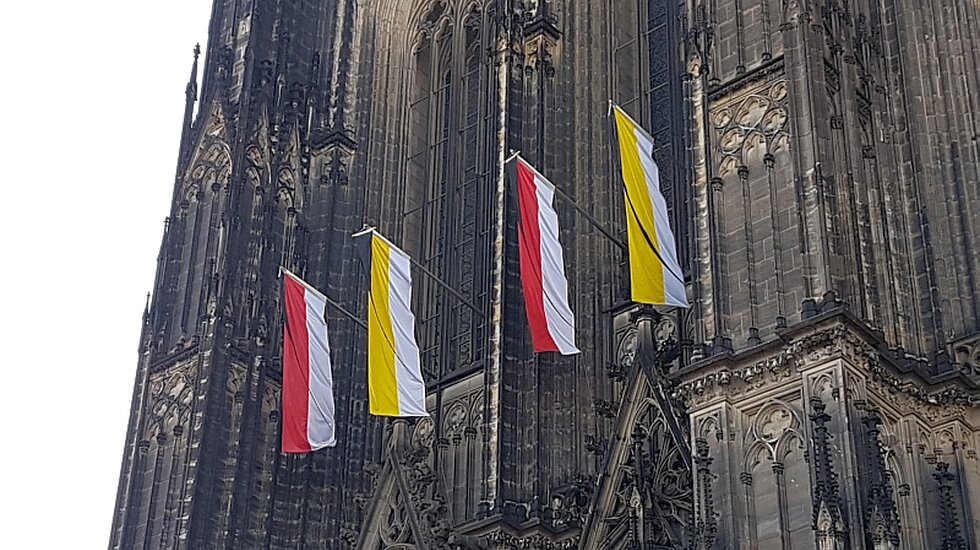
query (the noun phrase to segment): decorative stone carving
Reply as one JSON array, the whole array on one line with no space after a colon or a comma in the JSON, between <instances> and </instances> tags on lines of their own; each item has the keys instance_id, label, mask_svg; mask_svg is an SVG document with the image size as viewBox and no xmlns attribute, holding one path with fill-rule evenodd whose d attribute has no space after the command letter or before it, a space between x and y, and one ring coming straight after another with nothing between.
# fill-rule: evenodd
<instances>
[{"instance_id":1,"label":"decorative stone carving","mask_svg":"<svg viewBox=\"0 0 980 550\"><path fill-rule=\"evenodd\" d=\"M677 323L675 318L671 315L663 315L657 322L653 332L654 341L661 347L668 345L672 345L677 339Z\"/></svg>"},{"instance_id":2,"label":"decorative stone carving","mask_svg":"<svg viewBox=\"0 0 980 550\"><path fill-rule=\"evenodd\" d=\"M954 386L946 386L939 390L927 390L926 386L898 376L881 352L853 329L839 322L792 340L773 353L749 365L734 369L722 368L683 382L677 388L674 395L689 407L700 406L722 396L735 397L775 384L797 375L804 366L823 362L836 358L842 358L862 369L868 376L864 378L868 392L904 410L915 411L931 421L959 416L969 406L980 404L980 395Z\"/></svg>"},{"instance_id":3,"label":"decorative stone carving","mask_svg":"<svg viewBox=\"0 0 980 550\"><path fill-rule=\"evenodd\" d=\"M353 137L354 133L353 128L343 127L323 129L314 136L311 150L315 165L319 165L319 182L325 184L347 185L349 180L349 168L352 163L357 144Z\"/></svg>"},{"instance_id":4,"label":"decorative stone carving","mask_svg":"<svg viewBox=\"0 0 980 550\"><path fill-rule=\"evenodd\" d=\"M796 374L803 363L796 350L791 346L781 350L773 355L755 363L737 370L721 369L682 383L676 389L673 396L691 407L703 404L723 395L736 396L783 380Z\"/></svg>"},{"instance_id":5,"label":"decorative stone carving","mask_svg":"<svg viewBox=\"0 0 980 550\"><path fill-rule=\"evenodd\" d=\"M709 456L709 449L706 440L698 437L696 444L696 453L694 459L697 481L697 508L695 512L694 543L693 547L699 549L713 549L718 528L714 504L713 489L714 477L711 473L710 468L713 458Z\"/></svg>"},{"instance_id":6,"label":"decorative stone carving","mask_svg":"<svg viewBox=\"0 0 980 550\"><path fill-rule=\"evenodd\" d=\"M226 388L230 396L234 396L241 395L242 387L246 374L245 366L234 364L229 369Z\"/></svg>"},{"instance_id":7,"label":"decorative stone carving","mask_svg":"<svg viewBox=\"0 0 980 550\"><path fill-rule=\"evenodd\" d=\"M264 384L262 399L262 410L268 412L270 415L274 413L278 416L278 409L280 398L280 392L279 387L268 383Z\"/></svg>"},{"instance_id":8,"label":"decorative stone carving","mask_svg":"<svg viewBox=\"0 0 980 550\"><path fill-rule=\"evenodd\" d=\"M533 16L527 17L528 21L523 30L524 36L524 55L523 64L528 74L539 68L546 77L554 77L555 70L551 60L556 55L561 35L557 25L557 19L552 11L548 0L542 0L536 3Z\"/></svg>"},{"instance_id":9,"label":"decorative stone carving","mask_svg":"<svg viewBox=\"0 0 980 550\"><path fill-rule=\"evenodd\" d=\"M951 354L958 369L966 374L980 378L980 333L957 341L951 345Z\"/></svg>"},{"instance_id":10,"label":"decorative stone carving","mask_svg":"<svg viewBox=\"0 0 980 550\"><path fill-rule=\"evenodd\" d=\"M472 395L471 402L471 411L470 413L471 425L475 430L483 430L484 414L484 410L485 404L483 391L480 391Z\"/></svg>"},{"instance_id":11,"label":"decorative stone carving","mask_svg":"<svg viewBox=\"0 0 980 550\"><path fill-rule=\"evenodd\" d=\"M603 547L617 547L622 543L648 544L655 548L667 548L689 543L692 514L692 480L690 466L685 463L664 423L661 412L652 399L645 399L629 437L625 460L619 467L620 482L614 493L612 507L605 512L606 537L602 542ZM625 527L638 522L644 527L638 529Z\"/></svg>"},{"instance_id":12,"label":"decorative stone carving","mask_svg":"<svg viewBox=\"0 0 980 550\"><path fill-rule=\"evenodd\" d=\"M871 548L898 548L900 527L892 482L892 475L888 472L885 462L885 451L880 437L882 420L878 412L871 409L861 421L864 425L865 455L865 474L862 484L866 490L864 494L865 507L869 512L865 519L865 538Z\"/></svg>"},{"instance_id":13,"label":"decorative stone carving","mask_svg":"<svg viewBox=\"0 0 980 550\"><path fill-rule=\"evenodd\" d=\"M695 433L697 438L707 441L711 439L722 440L724 436L722 431L719 426L719 418L717 413L698 420L698 427Z\"/></svg>"},{"instance_id":14,"label":"decorative stone carving","mask_svg":"<svg viewBox=\"0 0 980 550\"><path fill-rule=\"evenodd\" d=\"M949 470L949 464L945 462L938 462L933 477L937 481L941 523L942 543L942 550L965 550L966 547L959 524L956 499L953 493L955 477Z\"/></svg>"},{"instance_id":15,"label":"decorative stone carving","mask_svg":"<svg viewBox=\"0 0 980 550\"><path fill-rule=\"evenodd\" d=\"M557 48L557 42L546 35L540 34L526 41L524 47L524 64L526 71L531 72L539 68L543 70L545 75L550 77L554 75L555 71L551 61Z\"/></svg>"},{"instance_id":16,"label":"decorative stone carving","mask_svg":"<svg viewBox=\"0 0 980 550\"><path fill-rule=\"evenodd\" d=\"M226 134L226 124L224 114L220 102L216 101L212 104L210 115L208 119L206 128L204 132L204 136L215 138L223 138Z\"/></svg>"},{"instance_id":17,"label":"decorative stone carving","mask_svg":"<svg viewBox=\"0 0 980 550\"><path fill-rule=\"evenodd\" d=\"M413 542L413 536L411 527L408 523L405 498L404 494L400 492L396 492L393 498L385 503L386 513L388 520L382 528L380 532L380 537L383 544L383 548L389 548L401 547L396 545ZM405 546L408 548L414 546Z\"/></svg>"},{"instance_id":18,"label":"decorative stone carving","mask_svg":"<svg viewBox=\"0 0 980 550\"><path fill-rule=\"evenodd\" d=\"M568 528L581 526L587 512L591 494L595 486L595 480L591 477L579 475L575 478L573 482L552 492L550 502L544 509L544 521L553 529L559 532Z\"/></svg>"},{"instance_id":19,"label":"decorative stone carving","mask_svg":"<svg viewBox=\"0 0 980 550\"><path fill-rule=\"evenodd\" d=\"M814 483L812 492L815 534L818 550L835 550L843 547L846 528L845 518L841 509L838 475L834 467L827 424L831 417L827 414L825 405L819 398L813 397L810 402L811 413L810 418L813 424L813 437L812 446L814 455L813 474Z\"/></svg>"},{"instance_id":20,"label":"decorative stone carving","mask_svg":"<svg viewBox=\"0 0 980 550\"><path fill-rule=\"evenodd\" d=\"M616 355L615 374L622 378L625 372L633 366L635 360L639 342L638 333L634 328L625 333L619 343Z\"/></svg>"},{"instance_id":21,"label":"decorative stone carving","mask_svg":"<svg viewBox=\"0 0 980 550\"><path fill-rule=\"evenodd\" d=\"M830 373L823 373L810 381L809 393L814 396L818 396L824 399L831 397L835 391L833 378Z\"/></svg>"},{"instance_id":22,"label":"decorative stone carving","mask_svg":"<svg viewBox=\"0 0 980 550\"><path fill-rule=\"evenodd\" d=\"M182 425L187 421L194 392L194 379L197 371L196 362L178 366L174 369L155 373L150 380L150 420L147 425L146 438L150 439L150 434L164 433L166 424Z\"/></svg>"},{"instance_id":23,"label":"decorative stone carving","mask_svg":"<svg viewBox=\"0 0 980 550\"><path fill-rule=\"evenodd\" d=\"M208 137L202 144L192 159L190 166L183 179L185 185L183 193L188 208L192 202L202 202L207 196L206 191L215 192L226 186L230 177L231 167L231 152L226 142L217 137Z\"/></svg>"},{"instance_id":24,"label":"decorative stone carving","mask_svg":"<svg viewBox=\"0 0 980 550\"><path fill-rule=\"evenodd\" d=\"M720 160L720 176L735 172L748 165L750 157L762 158L768 154L773 154L785 149L788 143L788 135L786 131L788 116L785 103L788 93L786 83L783 79L772 82L765 82L746 91L733 100L716 107L710 113L710 120L718 135L718 147L721 153Z\"/></svg>"},{"instance_id":25,"label":"decorative stone carving","mask_svg":"<svg viewBox=\"0 0 980 550\"><path fill-rule=\"evenodd\" d=\"M619 403L612 401L597 398L593 400L593 409L596 415L606 418L614 418L618 415Z\"/></svg>"},{"instance_id":26,"label":"decorative stone carving","mask_svg":"<svg viewBox=\"0 0 980 550\"><path fill-rule=\"evenodd\" d=\"M772 402L763 407L754 419L750 432L753 437L771 444L779 440L788 429L798 430L800 426L799 419L787 404L780 402Z\"/></svg>"},{"instance_id":27,"label":"decorative stone carving","mask_svg":"<svg viewBox=\"0 0 980 550\"><path fill-rule=\"evenodd\" d=\"M408 423L404 420L397 420L392 426L391 441L382 473L368 507L370 521L364 524L361 538L372 537L380 540L380 549L399 548L415 548L422 545L429 548L446 548L453 534L451 517L437 476L429 462L435 435L435 425L431 417L424 417L413 426L410 434L406 432Z\"/></svg>"},{"instance_id":28,"label":"decorative stone carving","mask_svg":"<svg viewBox=\"0 0 980 550\"><path fill-rule=\"evenodd\" d=\"M559 541L554 541L547 537L541 535L523 536L517 536L502 532L494 532L485 538L486 542L494 545L493 548L500 550L570 550L577 549L579 545L579 537L575 536Z\"/></svg>"},{"instance_id":29,"label":"decorative stone carving","mask_svg":"<svg viewBox=\"0 0 980 550\"><path fill-rule=\"evenodd\" d=\"M426 543L432 547L438 548L447 543L452 532L451 522L446 505L446 501L439 486L437 477L421 452L414 456L401 460L402 466L407 474L406 478L412 505L419 522L419 528Z\"/></svg>"},{"instance_id":30,"label":"decorative stone carving","mask_svg":"<svg viewBox=\"0 0 980 550\"><path fill-rule=\"evenodd\" d=\"M435 436L435 425L432 417L423 417L415 426L412 436L411 441L413 449L430 449L433 443Z\"/></svg>"}]
</instances>

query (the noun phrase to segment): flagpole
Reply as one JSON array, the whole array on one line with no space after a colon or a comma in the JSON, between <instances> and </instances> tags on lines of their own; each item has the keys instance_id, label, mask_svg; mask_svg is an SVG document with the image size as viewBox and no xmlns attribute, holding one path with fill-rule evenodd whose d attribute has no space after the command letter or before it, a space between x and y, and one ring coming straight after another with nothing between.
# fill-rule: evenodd
<instances>
[{"instance_id":1,"label":"flagpole","mask_svg":"<svg viewBox=\"0 0 980 550\"><path fill-rule=\"evenodd\" d=\"M367 330L367 324L349 311L340 304L316 289L297 276L289 270L282 266L279 266L279 277L284 273L288 274L298 283L306 289L323 299L326 303L334 308L354 322L363 328Z\"/></svg>"},{"instance_id":2,"label":"flagpole","mask_svg":"<svg viewBox=\"0 0 980 550\"><path fill-rule=\"evenodd\" d=\"M598 230L614 244L622 250L626 251L628 246L624 243L603 226L602 223L593 216L586 210L575 202L573 198L565 193L536 169L520 156L520 152L514 152L509 158L507 162L512 162L515 158L519 158L525 161L526 165L536 174L550 183L552 188L557 196L564 201L569 204Z\"/></svg>"},{"instance_id":3,"label":"flagpole","mask_svg":"<svg viewBox=\"0 0 980 550\"><path fill-rule=\"evenodd\" d=\"M411 263L441 286L451 293L465 305L478 315L481 319L485 319L486 315L470 301L457 291L413 258L409 257Z\"/></svg>"},{"instance_id":4,"label":"flagpole","mask_svg":"<svg viewBox=\"0 0 980 550\"><path fill-rule=\"evenodd\" d=\"M330 305L352 321L366 330L368 328L366 323L351 313L338 303L326 296L323 296L327 304Z\"/></svg>"},{"instance_id":5,"label":"flagpole","mask_svg":"<svg viewBox=\"0 0 980 550\"><path fill-rule=\"evenodd\" d=\"M613 110L619 111L622 115L652 143L656 141L649 132L647 132L643 125L638 122L633 118L623 109L619 106L612 103L610 99L610 106L609 115L611 115Z\"/></svg>"},{"instance_id":6,"label":"flagpole","mask_svg":"<svg viewBox=\"0 0 980 550\"><path fill-rule=\"evenodd\" d=\"M477 314L481 319L485 319L486 315L469 300L416 260L406 253L410 263L432 279L438 284L447 290L465 305ZM391 246L398 247L380 233L373 227L366 227L352 235L352 239L370 233L377 236L383 240Z\"/></svg>"}]
</instances>

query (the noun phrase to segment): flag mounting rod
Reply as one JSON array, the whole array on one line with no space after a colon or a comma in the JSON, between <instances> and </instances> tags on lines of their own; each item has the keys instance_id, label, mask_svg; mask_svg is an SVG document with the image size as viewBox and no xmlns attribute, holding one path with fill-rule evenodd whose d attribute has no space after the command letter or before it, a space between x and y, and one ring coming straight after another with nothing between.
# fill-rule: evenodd
<instances>
[{"instance_id":1,"label":"flag mounting rod","mask_svg":"<svg viewBox=\"0 0 980 550\"><path fill-rule=\"evenodd\" d=\"M482 319L486 318L485 314L475 305L447 283L442 280L428 269L410 256L411 263L436 282L451 293L465 305L478 315Z\"/></svg>"},{"instance_id":2,"label":"flag mounting rod","mask_svg":"<svg viewBox=\"0 0 980 550\"><path fill-rule=\"evenodd\" d=\"M330 305L341 313L360 326L365 329L367 329L367 324L363 321L351 313L338 303L326 296L324 296L326 303Z\"/></svg>"},{"instance_id":3,"label":"flag mounting rod","mask_svg":"<svg viewBox=\"0 0 980 550\"><path fill-rule=\"evenodd\" d=\"M463 295L440 278L423 265L406 253L410 263L452 294L461 302L473 311L482 319L486 320L486 315L475 305ZM373 227L366 227L351 236L358 237L370 232L394 246L391 242L382 235Z\"/></svg>"},{"instance_id":4,"label":"flag mounting rod","mask_svg":"<svg viewBox=\"0 0 980 550\"><path fill-rule=\"evenodd\" d=\"M575 200L552 183L553 188L557 196L569 204L599 231L621 250L626 251L628 246L602 225L600 221L598 220L587 211L575 202ZM512 153L507 162L511 161L515 158L522 158L519 151ZM536 172L538 171L528 164L526 165ZM538 175L547 180L542 174L538 173Z\"/></svg>"},{"instance_id":5,"label":"flag mounting rod","mask_svg":"<svg viewBox=\"0 0 980 550\"><path fill-rule=\"evenodd\" d=\"M279 268L278 277L281 277L284 271L294 276L294 279L307 289L322 297L326 303L334 308L354 322L363 328L367 330L367 324L349 311L340 304L308 284L290 271L281 266Z\"/></svg>"}]
</instances>

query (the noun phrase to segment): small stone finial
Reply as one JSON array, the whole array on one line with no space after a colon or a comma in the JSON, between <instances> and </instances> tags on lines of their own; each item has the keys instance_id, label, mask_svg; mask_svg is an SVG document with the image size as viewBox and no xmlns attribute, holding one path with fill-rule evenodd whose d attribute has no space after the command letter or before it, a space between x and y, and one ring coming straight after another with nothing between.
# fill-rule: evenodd
<instances>
[{"instance_id":1,"label":"small stone finial","mask_svg":"<svg viewBox=\"0 0 980 550\"><path fill-rule=\"evenodd\" d=\"M147 292L146 297L144 309L142 318L143 320L144 326L149 323L150 315L151 296L150 292Z\"/></svg>"},{"instance_id":2,"label":"small stone finial","mask_svg":"<svg viewBox=\"0 0 980 550\"><path fill-rule=\"evenodd\" d=\"M193 103L197 100L198 84L197 86L198 63L200 53L201 52L199 43L195 45L193 52L194 57L189 78L185 88L185 97L186 101L185 110L185 128L189 127L193 110Z\"/></svg>"}]
</instances>

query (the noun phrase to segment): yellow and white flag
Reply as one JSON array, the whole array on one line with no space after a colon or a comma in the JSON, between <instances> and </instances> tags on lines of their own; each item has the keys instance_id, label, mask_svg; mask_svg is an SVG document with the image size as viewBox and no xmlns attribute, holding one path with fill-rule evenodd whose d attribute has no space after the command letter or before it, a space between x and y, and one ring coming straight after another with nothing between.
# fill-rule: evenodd
<instances>
[{"instance_id":1,"label":"yellow and white flag","mask_svg":"<svg viewBox=\"0 0 980 550\"><path fill-rule=\"evenodd\" d=\"M631 292L633 301L647 304L689 307L681 270L678 264L674 237L670 227L665 200L660 191L659 170L653 158L653 139L618 106L613 106L614 123L618 140L621 171L625 187L626 216L631 280Z\"/></svg>"},{"instance_id":2,"label":"yellow and white flag","mask_svg":"<svg viewBox=\"0 0 980 550\"><path fill-rule=\"evenodd\" d=\"M368 300L368 377L369 413L379 416L406 417L428 416L425 406L425 388L420 369L420 356L414 333L414 316L410 308L412 291L411 282L410 259L408 255L372 229L354 234L370 284Z\"/></svg>"}]
</instances>

